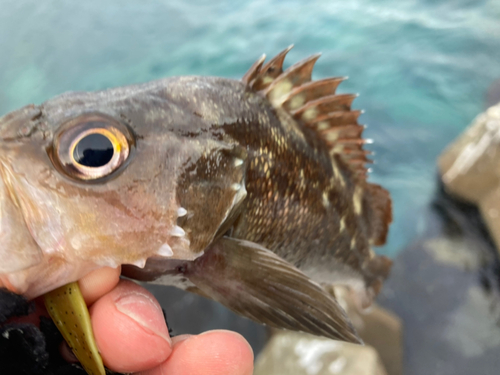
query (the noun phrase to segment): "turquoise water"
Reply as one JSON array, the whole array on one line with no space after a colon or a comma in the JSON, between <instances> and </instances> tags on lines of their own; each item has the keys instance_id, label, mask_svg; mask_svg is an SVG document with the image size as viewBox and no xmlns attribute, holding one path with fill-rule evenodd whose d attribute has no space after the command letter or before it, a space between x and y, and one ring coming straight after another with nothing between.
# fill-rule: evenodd
<instances>
[{"instance_id":1,"label":"turquoise water","mask_svg":"<svg viewBox=\"0 0 500 375\"><path fill-rule=\"evenodd\" d=\"M376 142L369 147L376 153L371 180L383 184L393 194L395 222L391 228L388 244L380 251L393 255L424 228L420 213L425 210L436 188L435 160L441 151L483 108L485 92L493 80L500 78L500 0L414 0L392 1L383 0L269 1L123 1L68 1L2 0L0 11L0 115L29 103L38 103L67 90L93 90L146 81L173 75L198 74L239 78L263 51L271 56L290 44L296 44L287 60L289 64L318 51L324 52L315 70L315 78L346 74L350 79L340 87L340 91L361 93L354 106L367 110L360 120L369 126L365 134Z\"/></svg>"}]
</instances>

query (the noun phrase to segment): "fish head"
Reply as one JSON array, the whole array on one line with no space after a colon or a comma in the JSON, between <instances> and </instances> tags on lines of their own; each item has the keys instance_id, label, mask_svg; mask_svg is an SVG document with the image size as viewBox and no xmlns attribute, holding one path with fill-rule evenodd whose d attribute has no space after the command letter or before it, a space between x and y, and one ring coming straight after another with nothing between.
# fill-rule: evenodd
<instances>
[{"instance_id":1,"label":"fish head","mask_svg":"<svg viewBox=\"0 0 500 375\"><path fill-rule=\"evenodd\" d=\"M146 84L91 93L67 93L50 100L39 106L28 106L0 118L0 236L2 243L0 250L0 280L11 289L32 298L74 280L99 267L132 264L142 268L149 257L190 260L197 258L218 232L231 211L245 196L242 167L245 150L234 145L214 133L214 119L206 115L212 99L207 93L216 90L216 83L193 77L185 79L168 79Z\"/></svg>"}]
</instances>

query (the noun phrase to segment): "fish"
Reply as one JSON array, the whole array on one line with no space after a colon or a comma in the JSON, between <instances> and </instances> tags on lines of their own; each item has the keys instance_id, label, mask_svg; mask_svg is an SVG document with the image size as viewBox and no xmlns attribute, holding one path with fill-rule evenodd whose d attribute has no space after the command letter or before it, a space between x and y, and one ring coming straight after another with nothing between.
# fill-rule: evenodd
<instances>
[{"instance_id":1,"label":"fish","mask_svg":"<svg viewBox=\"0 0 500 375\"><path fill-rule=\"evenodd\" d=\"M361 343L359 336L328 285L345 285L353 291L362 307L369 307L390 272L391 260L374 252L373 247L385 244L392 215L390 192L368 180L369 151L365 149L364 126L357 123L362 111L351 109L355 95L335 92L345 76L313 80L311 75L319 53L283 69L283 64L290 47L266 62L265 54L255 62L241 80L196 76L171 77L141 84L92 92L69 92L53 98L40 105L29 105L0 117L0 286L31 299L45 294L55 301L54 290L60 291L97 268L122 266L122 274L131 279L173 286L211 298L243 316L271 327L302 331L348 342Z\"/></svg>"}]
</instances>

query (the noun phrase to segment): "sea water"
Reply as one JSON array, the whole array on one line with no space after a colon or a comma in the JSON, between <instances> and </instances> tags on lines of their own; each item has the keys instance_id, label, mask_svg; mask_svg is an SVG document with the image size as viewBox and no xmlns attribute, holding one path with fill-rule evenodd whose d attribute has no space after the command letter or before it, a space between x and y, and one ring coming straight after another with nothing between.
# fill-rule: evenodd
<instances>
[{"instance_id":1,"label":"sea water","mask_svg":"<svg viewBox=\"0 0 500 375\"><path fill-rule=\"evenodd\" d=\"M391 191L394 202L394 223L391 227L388 244L379 251L393 256L424 228L422 211L426 209L436 188L436 158L447 144L459 134L484 107L485 93L492 82L500 77L500 0L318 0L302 1L260 0L256 1L214 0L136 1L0 0L0 116L27 103L39 103L64 91L95 90L141 82L174 75L214 75L239 79L262 52L272 56L289 45L296 44L286 61L288 65L317 52L323 53L316 66L314 77L349 76L349 80L340 86L339 91L360 93L353 106L367 111L359 120L368 127L364 134L375 141L369 148L376 153L370 180L382 184Z\"/></svg>"}]
</instances>

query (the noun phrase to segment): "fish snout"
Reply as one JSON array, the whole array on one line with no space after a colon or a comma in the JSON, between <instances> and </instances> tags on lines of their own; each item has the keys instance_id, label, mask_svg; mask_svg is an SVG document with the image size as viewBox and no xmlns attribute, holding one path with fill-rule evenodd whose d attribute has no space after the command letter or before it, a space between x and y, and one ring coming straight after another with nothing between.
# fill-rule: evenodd
<instances>
[{"instance_id":1,"label":"fish snout","mask_svg":"<svg viewBox=\"0 0 500 375\"><path fill-rule=\"evenodd\" d=\"M28 105L19 109L9 113L2 117L0 117L0 141L9 141L24 137L29 136L33 130L42 114L40 107L33 105Z\"/></svg>"}]
</instances>

